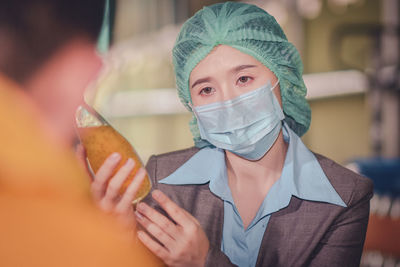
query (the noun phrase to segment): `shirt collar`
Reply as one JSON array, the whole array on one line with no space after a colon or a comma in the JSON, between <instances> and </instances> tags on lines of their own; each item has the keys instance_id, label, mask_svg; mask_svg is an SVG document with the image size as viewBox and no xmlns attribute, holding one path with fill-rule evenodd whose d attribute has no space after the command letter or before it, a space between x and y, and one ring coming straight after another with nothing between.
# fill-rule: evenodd
<instances>
[{"instance_id":1,"label":"shirt collar","mask_svg":"<svg viewBox=\"0 0 400 267\"><path fill-rule=\"evenodd\" d=\"M329 181L318 161L313 153L308 149L297 135L297 134L293 132L287 124L284 124L283 130L284 138L289 141L289 145L281 177L278 181L283 185L287 185L287 187L291 189L291 194L299 198L312 201L318 201L325 202L345 207L346 205L336 191Z\"/></svg>"},{"instance_id":2,"label":"shirt collar","mask_svg":"<svg viewBox=\"0 0 400 267\"><path fill-rule=\"evenodd\" d=\"M281 177L274 184L269 191L263 203L260 208L261 213L255 217L261 217L279 210L289 205L291 195L306 200L324 202L346 207L346 205L332 186L322 169L318 161L312 152L308 150L299 137L284 123L283 130L284 139L289 144ZM224 200L234 203L228 186L225 159L225 154L222 149L205 147L194 155L174 172L165 178L159 181L159 183L177 185L204 184L209 183L210 191Z\"/></svg>"},{"instance_id":3,"label":"shirt collar","mask_svg":"<svg viewBox=\"0 0 400 267\"><path fill-rule=\"evenodd\" d=\"M166 184L178 185L201 184L205 184L216 178L224 175L225 171L225 157L224 152L222 149L206 147L200 150L174 172L165 178L159 181L159 183Z\"/></svg>"}]
</instances>

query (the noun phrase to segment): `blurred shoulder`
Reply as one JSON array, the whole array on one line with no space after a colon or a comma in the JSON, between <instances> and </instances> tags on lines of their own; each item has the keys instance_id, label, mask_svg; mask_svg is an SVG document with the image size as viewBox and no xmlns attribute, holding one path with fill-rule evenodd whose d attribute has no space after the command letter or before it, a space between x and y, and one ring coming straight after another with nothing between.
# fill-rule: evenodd
<instances>
[{"instance_id":1,"label":"blurred shoulder","mask_svg":"<svg viewBox=\"0 0 400 267\"><path fill-rule=\"evenodd\" d=\"M315 154L315 155L328 179L334 188L343 200L348 206L351 205L361 199L367 197L371 198L373 193L373 184L372 180L366 177L354 172L347 168L326 157L319 154Z\"/></svg>"}]
</instances>

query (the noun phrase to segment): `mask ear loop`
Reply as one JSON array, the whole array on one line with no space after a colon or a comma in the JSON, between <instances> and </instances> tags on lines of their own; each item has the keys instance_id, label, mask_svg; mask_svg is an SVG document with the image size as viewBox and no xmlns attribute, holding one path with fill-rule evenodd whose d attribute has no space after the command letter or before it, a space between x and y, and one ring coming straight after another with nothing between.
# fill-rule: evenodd
<instances>
[{"instance_id":1,"label":"mask ear loop","mask_svg":"<svg viewBox=\"0 0 400 267\"><path fill-rule=\"evenodd\" d=\"M186 104L190 107L191 111L195 116L197 119L197 115L194 107L192 103L190 102L189 102Z\"/></svg>"},{"instance_id":2,"label":"mask ear loop","mask_svg":"<svg viewBox=\"0 0 400 267\"><path fill-rule=\"evenodd\" d=\"M194 107L192 103L188 102L188 106L190 107L192 112L196 118L197 120L198 121L199 121L199 117L196 110L196 109L195 105Z\"/></svg>"},{"instance_id":3,"label":"mask ear loop","mask_svg":"<svg viewBox=\"0 0 400 267\"><path fill-rule=\"evenodd\" d=\"M280 82L278 78L276 82L271 88L271 90L272 92L279 83Z\"/></svg>"},{"instance_id":4,"label":"mask ear loop","mask_svg":"<svg viewBox=\"0 0 400 267\"><path fill-rule=\"evenodd\" d=\"M202 128L200 124L201 123L199 119L198 115L192 103L188 102L187 105L190 107L194 117L196 118L196 123L199 131L200 137L200 138L206 140L203 135L205 134L203 133L202 132Z\"/></svg>"},{"instance_id":5,"label":"mask ear loop","mask_svg":"<svg viewBox=\"0 0 400 267\"><path fill-rule=\"evenodd\" d=\"M199 120L195 109L194 108L194 107L191 102L188 102L187 104L191 109L191 110L195 117L197 121L197 124Z\"/></svg>"},{"instance_id":6,"label":"mask ear loop","mask_svg":"<svg viewBox=\"0 0 400 267\"><path fill-rule=\"evenodd\" d=\"M283 121L285 117L285 113L283 111L283 105L281 108L281 105L280 105L278 100L274 94L273 97L276 100L274 101L275 109L276 109L280 110L278 111L280 115L280 120ZM274 86L271 87L271 93L274 90L279 83L279 79L278 79Z\"/></svg>"}]
</instances>

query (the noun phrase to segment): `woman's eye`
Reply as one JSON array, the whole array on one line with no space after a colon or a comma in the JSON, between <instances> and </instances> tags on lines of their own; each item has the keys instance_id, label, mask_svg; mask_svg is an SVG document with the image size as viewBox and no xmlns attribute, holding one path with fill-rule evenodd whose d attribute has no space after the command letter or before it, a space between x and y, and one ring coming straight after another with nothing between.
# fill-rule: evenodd
<instances>
[{"instance_id":1,"label":"woman's eye","mask_svg":"<svg viewBox=\"0 0 400 267\"><path fill-rule=\"evenodd\" d=\"M201 95L208 95L213 94L215 90L213 89L215 88L210 87L206 87L200 90L200 92Z\"/></svg>"},{"instance_id":2,"label":"woman's eye","mask_svg":"<svg viewBox=\"0 0 400 267\"><path fill-rule=\"evenodd\" d=\"M251 79L251 77L247 76L242 76L238 79L238 83L240 84L244 84L250 81Z\"/></svg>"}]
</instances>

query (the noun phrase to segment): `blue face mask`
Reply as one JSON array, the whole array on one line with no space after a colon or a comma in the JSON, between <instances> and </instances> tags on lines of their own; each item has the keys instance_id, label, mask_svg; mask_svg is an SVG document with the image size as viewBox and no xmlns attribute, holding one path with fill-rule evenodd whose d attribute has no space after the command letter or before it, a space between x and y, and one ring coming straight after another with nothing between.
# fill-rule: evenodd
<instances>
[{"instance_id":1,"label":"blue face mask","mask_svg":"<svg viewBox=\"0 0 400 267\"><path fill-rule=\"evenodd\" d=\"M244 158L251 160L257 160L264 156L274 143L279 135L282 125L281 121L285 118L278 101L272 91L278 83L278 81L273 87L269 81L266 85L230 100L194 107L193 110L198 122L201 138L206 140L218 148L224 149L232 152Z\"/></svg>"}]
</instances>

